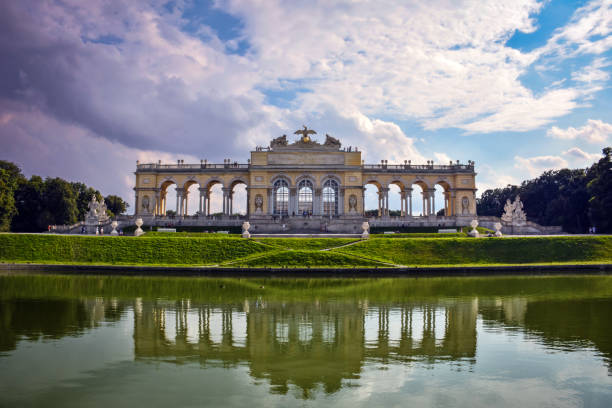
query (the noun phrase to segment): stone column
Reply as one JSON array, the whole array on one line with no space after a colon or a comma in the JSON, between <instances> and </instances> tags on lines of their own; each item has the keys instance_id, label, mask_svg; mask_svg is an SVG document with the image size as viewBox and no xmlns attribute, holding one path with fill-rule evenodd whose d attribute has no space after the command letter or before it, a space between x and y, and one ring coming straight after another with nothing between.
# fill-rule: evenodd
<instances>
[{"instance_id":1,"label":"stone column","mask_svg":"<svg viewBox=\"0 0 612 408\"><path fill-rule=\"evenodd\" d=\"M383 189L384 193L384 214L385 216L389 216L389 189L388 187Z\"/></svg>"},{"instance_id":2,"label":"stone column","mask_svg":"<svg viewBox=\"0 0 612 408\"><path fill-rule=\"evenodd\" d=\"M230 204L229 207L229 214L227 215L233 215L234 213L234 190L229 190L227 193L227 199L228 199Z\"/></svg>"},{"instance_id":3,"label":"stone column","mask_svg":"<svg viewBox=\"0 0 612 408\"><path fill-rule=\"evenodd\" d=\"M247 217L250 215L250 206L251 202L250 197L250 187L247 186L246 189L247 194L246 207L245 213Z\"/></svg>"},{"instance_id":4,"label":"stone column","mask_svg":"<svg viewBox=\"0 0 612 408\"><path fill-rule=\"evenodd\" d=\"M206 189L201 187L197 190L199 190L199 210L200 215L205 216L206 214L206 204L207 196L206 198L207 193Z\"/></svg>"},{"instance_id":5,"label":"stone column","mask_svg":"<svg viewBox=\"0 0 612 408\"><path fill-rule=\"evenodd\" d=\"M411 188L407 190L408 194L409 204L409 216L413 217L412 204L412 188Z\"/></svg>"},{"instance_id":6,"label":"stone column","mask_svg":"<svg viewBox=\"0 0 612 408\"><path fill-rule=\"evenodd\" d=\"M223 206L222 211L223 215L227 215L229 210L228 195L228 189L224 187L223 189L222 187L223 199Z\"/></svg>"},{"instance_id":7,"label":"stone column","mask_svg":"<svg viewBox=\"0 0 612 408\"><path fill-rule=\"evenodd\" d=\"M425 190L421 192L422 196L422 216L426 216L427 211L426 200L426 194L427 194Z\"/></svg>"},{"instance_id":8,"label":"stone column","mask_svg":"<svg viewBox=\"0 0 612 408\"><path fill-rule=\"evenodd\" d=\"M435 216L436 215L435 204L435 189L432 189L431 191L430 189L431 207L431 215Z\"/></svg>"},{"instance_id":9,"label":"stone column","mask_svg":"<svg viewBox=\"0 0 612 408\"><path fill-rule=\"evenodd\" d=\"M341 187L339 188L338 199L338 215L343 215L344 213L344 200L345 192L343 187Z\"/></svg>"},{"instance_id":10,"label":"stone column","mask_svg":"<svg viewBox=\"0 0 612 408\"><path fill-rule=\"evenodd\" d=\"M188 201L189 191L186 189L184 193L183 202L184 211L183 209L183 215L186 216L188 215Z\"/></svg>"},{"instance_id":11,"label":"stone column","mask_svg":"<svg viewBox=\"0 0 612 408\"><path fill-rule=\"evenodd\" d=\"M158 188L155 192L154 197L154 207L153 205L154 211L154 215L156 216L160 215L161 195L160 191Z\"/></svg>"},{"instance_id":12,"label":"stone column","mask_svg":"<svg viewBox=\"0 0 612 408\"><path fill-rule=\"evenodd\" d=\"M274 210L273 203L274 194L273 193L273 188L268 188L268 215L272 215Z\"/></svg>"},{"instance_id":13,"label":"stone column","mask_svg":"<svg viewBox=\"0 0 612 408\"><path fill-rule=\"evenodd\" d=\"M381 217L382 215L382 204L381 206L382 200L382 191L378 191L377 193L378 201L378 217Z\"/></svg>"},{"instance_id":14,"label":"stone column","mask_svg":"<svg viewBox=\"0 0 612 408\"><path fill-rule=\"evenodd\" d=\"M176 215L179 215L180 213L180 193L178 187L176 190Z\"/></svg>"},{"instance_id":15,"label":"stone column","mask_svg":"<svg viewBox=\"0 0 612 408\"><path fill-rule=\"evenodd\" d=\"M321 198L322 193L322 189L320 188L315 188L314 190L313 215L318 215L318 216L322 215L322 196Z\"/></svg>"},{"instance_id":16,"label":"stone column","mask_svg":"<svg viewBox=\"0 0 612 408\"><path fill-rule=\"evenodd\" d=\"M288 211L287 211L289 216L292 216L295 212L297 215L297 187L289 187L289 194Z\"/></svg>"},{"instance_id":17,"label":"stone column","mask_svg":"<svg viewBox=\"0 0 612 408\"><path fill-rule=\"evenodd\" d=\"M400 215L401 217L405 217L406 215L406 191L401 191L400 194Z\"/></svg>"},{"instance_id":18,"label":"stone column","mask_svg":"<svg viewBox=\"0 0 612 408\"><path fill-rule=\"evenodd\" d=\"M139 208L138 204L139 204L138 196L138 192L136 192L135 195L135 209L134 211L135 215L141 214L140 213Z\"/></svg>"}]
</instances>

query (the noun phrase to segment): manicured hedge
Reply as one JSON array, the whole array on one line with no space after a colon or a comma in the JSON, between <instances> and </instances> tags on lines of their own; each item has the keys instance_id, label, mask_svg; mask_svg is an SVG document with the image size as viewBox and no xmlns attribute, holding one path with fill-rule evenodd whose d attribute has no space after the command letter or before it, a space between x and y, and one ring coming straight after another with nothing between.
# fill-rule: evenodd
<instances>
[{"instance_id":1,"label":"manicured hedge","mask_svg":"<svg viewBox=\"0 0 612 408\"><path fill-rule=\"evenodd\" d=\"M309 250L318 250L337 247L359 241L357 238L257 238L256 240L264 244L284 249Z\"/></svg>"},{"instance_id":2,"label":"manicured hedge","mask_svg":"<svg viewBox=\"0 0 612 408\"><path fill-rule=\"evenodd\" d=\"M462 238L440 239L373 239L333 250L347 254L351 254L403 265L445 265L468 264L515 264L565 262L612 262L612 237L540 237L518 238L486 238L472 239Z\"/></svg>"},{"instance_id":3,"label":"manicured hedge","mask_svg":"<svg viewBox=\"0 0 612 408\"><path fill-rule=\"evenodd\" d=\"M75 236L23 234L0 234L0 260L5 262L62 263L130 264L193 265L201 265L214 264L270 250L270 248L252 240L228 237L222 239L218 238L148 237Z\"/></svg>"}]
</instances>

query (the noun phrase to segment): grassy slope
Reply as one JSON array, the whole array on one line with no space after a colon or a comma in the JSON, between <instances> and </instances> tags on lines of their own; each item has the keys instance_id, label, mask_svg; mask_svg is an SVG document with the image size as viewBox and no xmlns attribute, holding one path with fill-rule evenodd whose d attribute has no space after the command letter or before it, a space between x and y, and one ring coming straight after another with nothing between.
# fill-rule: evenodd
<instances>
[{"instance_id":1,"label":"grassy slope","mask_svg":"<svg viewBox=\"0 0 612 408\"><path fill-rule=\"evenodd\" d=\"M362 256L403 265L449 265L482 264L512 264L570 262L600 262L607 263L612 262L612 237L532 237L534 238L476 239L461 238L439 239L396 239L390 240L374 239L334 250L342 253Z\"/></svg>"},{"instance_id":2,"label":"grassy slope","mask_svg":"<svg viewBox=\"0 0 612 408\"><path fill-rule=\"evenodd\" d=\"M313 250L313 251L336 247L359 241L359 239L349 238L255 238L256 241L276 248L302 250Z\"/></svg>"},{"instance_id":3,"label":"grassy slope","mask_svg":"<svg viewBox=\"0 0 612 408\"><path fill-rule=\"evenodd\" d=\"M377 261L330 251L289 250L282 251L282 250L263 254L262 256L253 256L249 258L232 262L223 266L254 267L319 267L323 266L336 267L352 267L389 266Z\"/></svg>"},{"instance_id":4,"label":"grassy slope","mask_svg":"<svg viewBox=\"0 0 612 408\"><path fill-rule=\"evenodd\" d=\"M0 234L0 262L62 263L140 265L207 265L269 267L287 266L292 267L358 267L404 265L468 265L499 264L612 262L612 237L553 237L486 239L458 238L434 239L423 238L409 239L398 239L375 238L357 243L354 239L334 238L315 239L303 238L269 238L248 240L224 235L213 235L206 237L154 236L136 238L130 237L94 237L22 234ZM332 251L320 251L330 247Z\"/></svg>"},{"instance_id":5,"label":"grassy slope","mask_svg":"<svg viewBox=\"0 0 612 408\"><path fill-rule=\"evenodd\" d=\"M161 265L199 265L214 264L270 250L270 248L255 241L228 237L200 238L162 237L92 237L52 235L16 234L0 234L0 260L7 262L63 263L128 264Z\"/></svg>"}]
</instances>

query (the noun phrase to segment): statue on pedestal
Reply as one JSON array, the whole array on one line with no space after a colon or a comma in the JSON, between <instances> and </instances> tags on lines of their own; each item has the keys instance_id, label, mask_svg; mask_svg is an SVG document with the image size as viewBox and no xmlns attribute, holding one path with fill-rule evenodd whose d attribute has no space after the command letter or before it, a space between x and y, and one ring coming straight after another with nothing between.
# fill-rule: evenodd
<instances>
[{"instance_id":1,"label":"statue on pedestal","mask_svg":"<svg viewBox=\"0 0 612 408\"><path fill-rule=\"evenodd\" d=\"M520 197L521 196L517 195L513 203L508 198L504 207L504 213L501 217L502 221L515 225L520 225L526 223L526 215L524 211L522 202L520 201Z\"/></svg>"}]
</instances>

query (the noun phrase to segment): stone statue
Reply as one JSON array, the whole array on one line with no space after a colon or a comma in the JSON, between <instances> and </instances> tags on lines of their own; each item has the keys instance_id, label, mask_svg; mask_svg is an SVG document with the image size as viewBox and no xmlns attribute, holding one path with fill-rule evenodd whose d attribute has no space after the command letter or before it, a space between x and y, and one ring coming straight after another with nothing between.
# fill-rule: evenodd
<instances>
[{"instance_id":1,"label":"stone statue","mask_svg":"<svg viewBox=\"0 0 612 408\"><path fill-rule=\"evenodd\" d=\"M305 143L310 143L311 141L310 137L308 136L311 134L317 134L316 131L307 128L307 126L303 125L303 129L295 131L294 134L301 134L302 136L300 140L300 142Z\"/></svg>"},{"instance_id":2,"label":"stone statue","mask_svg":"<svg viewBox=\"0 0 612 408\"><path fill-rule=\"evenodd\" d=\"M99 204L95 195L93 195L91 200L88 205L88 212L87 216L90 217L96 217L98 216L98 212Z\"/></svg>"},{"instance_id":3,"label":"stone statue","mask_svg":"<svg viewBox=\"0 0 612 408\"><path fill-rule=\"evenodd\" d=\"M278 146L283 147L287 146L288 142L287 141L287 137L284 133L282 136L275 138L270 142L270 146L271 148L280 147Z\"/></svg>"},{"instance_id":4,"label":"stone statue","mask_svg":"<svg viewBox=\"0 0 612 408\"><path fill-rule=\"evenodd\" d=\"M463 197L461 202L462 204L462 215L468 215L469 213L469 200L467 197Z\"/></svg>"},{"instance_id":5,"label":"stone statue","mask_svg":"<svg viewBox=\"0 0 612 408\"><path fill-rule=\"evenodd\" d=\"M357 213L357 197L353 194L351 194L349 198L349 213L354 214L352 213Z\"/></svg>"},{"instance_id":6,"label":"stone statue","mask_svg":"<svg viewBox=\"0 0 612 408\"><path fill-rule=\"evenodd\" d=\"M520 197L518 194L512 204L509 198L504 207L504 213L501 218L504 222L513 224L514 225L520 225L526 223L526 215L524 211L522 202L520 201Z\"/></svg>"},{"instance_id":7,"label":"stone statue","mask_svg":"<svg viewBox=\"0 0 612 408\"><path fill-rule=\"evenodd\" d=\"M514 207L510 200L511 199L507 199L506 203L504 206L504 214L502 214L501 219L506 222L511 223L512 221L512 215L514 211Z\"/></svg>"},{"instance_id":8,"label":"stone statue","mask_svg":"<svg viewBox=\"0 0 612 408\"><path fill-rule=\"evenodd\" d=\"M335 147L339 149L340 149L341 145L340 141L337 139L327 134L326 135L326 139L324 143L324 146L331 147Z\"/></svg>"},{"instance_id":9,"label":"stone statue","mask_svg":"<svg viewBox=\"0 0 612 408\"><path fill-rule=\"evenodd\" d=\"M502 235L503 235L501 231L502 227L502 224L498 222L494 224L494 227L496 231L495 234L496 237L502 237Z\"/></svg>"},{"instance_id":10,"label":"stone statue","mask_svg":"<svg viewBox=\"0 0 612 408\"><path fill-rule=\"evenodd\" d=\"M144 196L142 202L142 207L146 212L150 212L150 200L148 196Z\"/></svg>"},{"instance_id":11,"label":"stone statue","mask_svg":"<svg viewBox=\"0 0 612 408\"><path fill-rule=\"evenodd\" d=\"M260 214L263 213L263 196L259 194L258 193L255 197L255 212L256 214Z\"/></svg>"}]
</instances>

